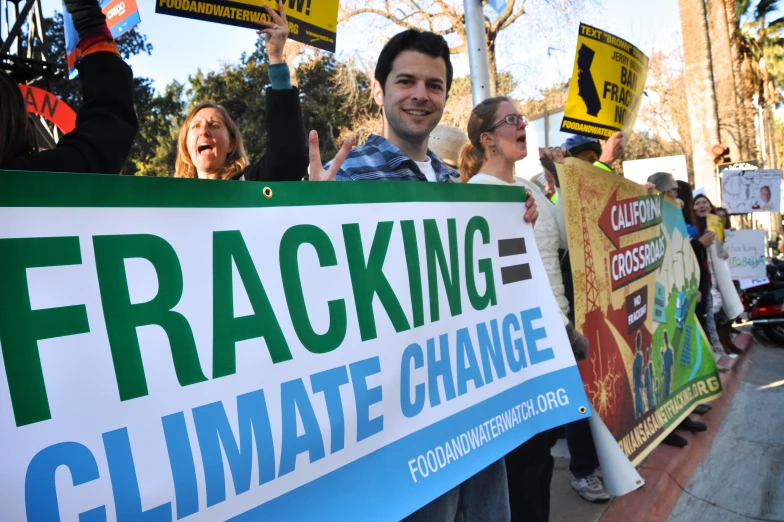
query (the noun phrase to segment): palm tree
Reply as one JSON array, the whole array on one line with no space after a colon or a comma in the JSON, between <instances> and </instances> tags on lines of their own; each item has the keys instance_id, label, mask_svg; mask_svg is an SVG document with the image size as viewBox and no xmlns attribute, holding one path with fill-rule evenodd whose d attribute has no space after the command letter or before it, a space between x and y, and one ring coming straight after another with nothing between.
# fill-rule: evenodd
<instances>
[{"instance_id":1,"label":"palm tree","mask_svg":"<svg viewBox=\"0 0 784 522\"><path fill-rule=\"evenodd\" d=\"M712 161L711 146L719 142L719 130L718 117L711 52L706 10L704 0L679 0L679 7L683 38L684 68L693 153L694 183L696 187L705 187L707 195L712 200L717 200L718 187Z\"/></svg>"},{"instance_id":2,"label":"palm tree","mask_svg":"<svg viewBox=\"0 0 784 522\"><path fill-rule=\"evenodd\" d=\"M742 80L742 90L747 118L757 117L760 133L763 157L769 168L776 168L777 156L773 139L772 109L782 102L780 86L784 85L784 75L782 68L784 41L784 16L770 21L771 15L777 11L778 0L760 0L752 10L751 0L724 0L734 8L734 38L736 42L736 53L735 60L739 67Z\"/></svg>"},{"instance_id":3,"label":"palm tree","mask_svg":"<svg viewBox=\"0 0 784 522\"><path fill-rule=\"evenodd\" d=\"M750 121L745 107L740 74L735 73L735 53L738 46L734 46L736 23L735 11L734 0L706 0L709 32L711 61L714 69L715 91L719 121L719 133L721 143L729 147L734 161L756 158L756 153L753 147L753 114Z\"/></svg>"}]
</instances>

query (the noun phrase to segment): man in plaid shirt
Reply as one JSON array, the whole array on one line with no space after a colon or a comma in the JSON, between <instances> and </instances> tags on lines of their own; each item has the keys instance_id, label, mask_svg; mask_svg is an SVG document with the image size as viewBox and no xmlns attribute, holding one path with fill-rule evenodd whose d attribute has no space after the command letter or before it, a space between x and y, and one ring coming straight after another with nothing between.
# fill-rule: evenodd
<instances>
[{"instance_id":1,"label":"man in plaid shirt","mask_svg":"<svg viewBox=\"0 0 784 522\"><path fill-rule=\"evenodd\" d=\"M315 131L310 132L310 179L316 181L341 180L364 181L412 181L451 182L460 175L445 165L428 147L429 137L441 119L452 81L452 68L449 48L444 38L433 33L408 30L394 36L381 51L377 64L372 89L374 100L383 110L383 136L371 135L365 144L351 150L355 138L348 138L334 159L325 168L321 167L317 135ZM459 506L465 522L510 522L510 513L505 464L502 458L405 518L403 522L455 522ZM538 214L533 198L527 198L524 220L534 222Z\"/></svg>"}]
</instances>

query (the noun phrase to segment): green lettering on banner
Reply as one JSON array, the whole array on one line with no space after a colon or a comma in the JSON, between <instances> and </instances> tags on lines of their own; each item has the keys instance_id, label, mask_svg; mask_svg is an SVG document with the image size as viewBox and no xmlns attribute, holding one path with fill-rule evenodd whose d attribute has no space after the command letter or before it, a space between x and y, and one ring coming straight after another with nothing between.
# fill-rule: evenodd
<instances>
[{"instance_id":1,"label":"green lettering on banner","mask_svg":"<svg viewBox=\"0 0 784 522\"><path fill-rule=\"evenodd\" d=\"M186 386L207 380L201 368L193 334L187 319L172 309L181 301L183 290L183 276L179 260L173 247L161 237L148 234L93 236L93 242L97 274L103 310L120 397L124 401L146 396L148 392L146 379L137 332L137 327L155 325L160 326L168 336L176 375L180 386ZM131 300L124 260L134 258L145 259L151 263L156 273L158 284L158 293L150 301L133 304Z\"/></svg>"},{"instance_id":2,"label":"green lettering on banner","mask_svg":"<svg viewBox=\"0 0 784 522\"><path fill-rule=\"evenodd\" d=\"M406 220L401 222L406 262L408 274L413 316L413 326L416 328L424 325L424 313L422 284L418 245L416 235L415 225L413 220Z\"/></svg>"},{"instance_id":3,"label":"green lettering on banner","mask_svg":"<svg viewBox=\"0 0 784 522\"><path fill-rule=\"evenodd\" d=\"M480 232L482 244L490 244L490 235L489 226L486 220L480 216L475 216L468 222L465 234L466 282L469 299L472 305L475 310L483 310L490 305L495 306L497 302L492 267L492 262L490 258L480 259L477 264L479 273L484 275L486 289L484 294L480 295L476 286L476 281L474 271L474 237L476 232Z\"/></svg>"},{"instance_id":4,"label":"green lettering on banner","mask_svg":"<svg viewBox=\"0 0 784 522\"><path fill-rule=\"evenodd\" d=\"M241 233L237 231L222 231L213 233L213 379L236 373L236 342L264 337L273 364L291 360L292 355ZM236 267L254 312L248 316L234 317L232 259Z\"/></svg>"},{"instance_id":5,"label":"green lettering on banner","mask_svg":"<svg viewBox=\"0 0 784 522\"><path fill-rule=\"evenodd\" d=\"M88 333L89 325L85 305L77 305L54 308L32 310L26 269L43 267L77 265L82 263L78 236L45 238L0 239L0 340L2 347L3 358L16 425L22 426L50 419L51 415L38 346L38 340Z\"/></svg>"},{"instance_id":6,"label":"green lettering on banner","mask_svg":"<svg viewBox=\"0 0 784 522\"><path fill-rule=\"evenodd\" d=\"M345 245L361 337L363 342L377 337L377 332L373 307L373 298L377 296L388 315L397 333L411 329L400 303L383 272L383 265L389 245L394 222L378 222L369 254L366 262L360 231L359 224L346 224L342 226Z\"/></svg>"},{"instance_id":7,"label":"green lettering on banner","mask_svg":"<svg viewBox=\"0 0 784 522\"><path fill-rule=\"evenodd\" d=\"M449 303L451 315L456 316L463 312L460 294L460 274L457 244L456 223L455 219L447 219L451 272L447 265L443 246L436 221L428 218L424 221L425 237L425 246L427 265L430 306L431 322L438 321L440 317L438 291L438 278L436 272L437 268L440 268L441 277Z\"/></svg>"},{"instance_id":8,"label":"green lettering on banner","mask_svg":"<svg viewBox=\"0 0 784 522\"><path fill-rule=\"evenodd\" d=\"M281 240L279 257L282 280L290 316L295 330L304 347L312 353L327 353L341 345L345 337L347 329L347 317L345 301L341 299L328 301L329 319L329 327L326 333L320 335L315 332L308 316L299 269L298 256L299 247L305 243L314 247L319 260L319 266L337 266L336 254L329 237L323 230L313 225L298 225L287 229Z\"/></svg>"}]
</instances>

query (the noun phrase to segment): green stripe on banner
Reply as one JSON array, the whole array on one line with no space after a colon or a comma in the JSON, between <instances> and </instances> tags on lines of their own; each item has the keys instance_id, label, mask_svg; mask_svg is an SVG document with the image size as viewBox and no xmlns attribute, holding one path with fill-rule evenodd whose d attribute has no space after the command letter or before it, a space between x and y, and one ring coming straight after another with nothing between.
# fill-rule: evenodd
<instances>
[{"instance_id":1,"label":"green stripe on banner","mask_svg":"<svg viewBox=\"0 0 784 522\"><path fill-rule=\"evenodd\" d=\"M114 207L173 208L245 208L409 202L487 202L518 203L526 201L525 191L517 187L436 183L396 182L376 183L354 182L282 182L274 183L102 175L0 171L0 207L87 207L110 208Z\"/></svg>"}]
</instances>

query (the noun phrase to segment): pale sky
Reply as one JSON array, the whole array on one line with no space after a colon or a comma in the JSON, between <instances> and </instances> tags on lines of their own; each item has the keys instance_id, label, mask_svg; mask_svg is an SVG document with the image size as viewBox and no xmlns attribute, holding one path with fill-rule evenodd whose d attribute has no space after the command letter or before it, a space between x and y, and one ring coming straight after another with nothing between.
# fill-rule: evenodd
<instances>
[{"instance_id":1,"label":"pale sky","mask_svg":"<svg viewBox=\"0 0 784 522\"><path fill-rule=\"evenodd\" d=\"M222 63L238 61L243 52L252 52L257 35L252 30L158 14L154 12L154 0L138 0L142 22L139 27L154 47L152 56L140 55L129 60L135 75L154 78L156 89L161 90L174 79L184 83L199 67L207 71L217 69ZM539 89L568 78L572 68L577 27L563 27L561 22L553 16L542 15L546 34L565 34L560 44L554 41L545 42L540 33L522 16L514 32L503 33L499 39L499 70L510 70L521 84L521 95L531 96ZM587 7L584 22L610 32L627 40L649 55L652 48L670 48L678 43L680 30L677 0L585 0ZM369 47L362 30L367 24L367 20L357 19L347 26L341 26L338 31L337 44L339 56L357 55L372 60L377 54L377 48L366 51ZM468 63L465 57L455 55L453 59L457 76L468 75ZM62 10L59 0L41 0L45 15L51 15L54 9ZM541 0L527 4L543 4Z\"/></svg>"}]
</instances>

